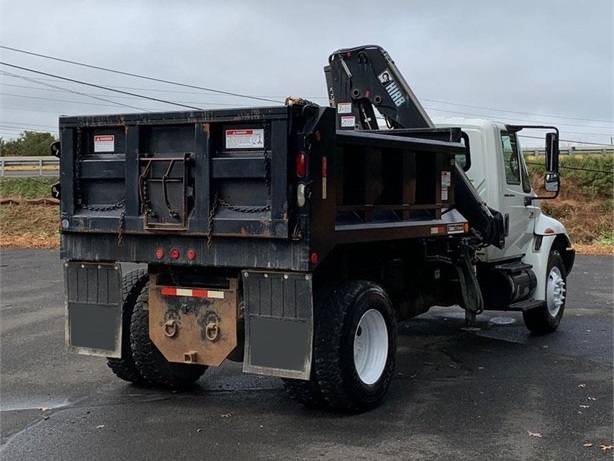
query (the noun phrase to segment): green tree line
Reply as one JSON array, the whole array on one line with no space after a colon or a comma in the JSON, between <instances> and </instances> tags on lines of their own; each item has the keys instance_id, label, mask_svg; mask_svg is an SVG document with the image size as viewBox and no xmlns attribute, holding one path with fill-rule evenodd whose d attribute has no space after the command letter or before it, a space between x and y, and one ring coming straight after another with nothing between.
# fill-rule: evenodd
<instances>
[{"instance_id":1,"label":"green tree line","mask_svg":"<svg viewBox=\"0 0 614 461\"><path fill-rule=\"evenodd\" d=\"M51 133L46 132L24 131L17 139L6 141L2 138L0 138L0 156L46 156L50 155L50 145L57 140Z\"/></svg>"}]
</instances>

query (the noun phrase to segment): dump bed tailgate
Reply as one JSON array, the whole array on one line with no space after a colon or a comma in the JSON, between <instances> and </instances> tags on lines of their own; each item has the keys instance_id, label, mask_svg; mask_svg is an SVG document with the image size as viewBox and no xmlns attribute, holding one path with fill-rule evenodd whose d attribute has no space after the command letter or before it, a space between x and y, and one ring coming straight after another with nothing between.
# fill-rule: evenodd
<instances>
[{"instance_id":1,"label":"dump bed tailgate","mask_svg":"<svg viewBox=\"0 0 614 461\"><path fill-rule=\"evenodd\" d=\"M261 109L166 113L113 116L65 117L60 119L61 143L61 175L62 227L63 233L84 232L143 234L158 233L190 235L215 235L279 238L288 238L287 162L289 145L295 140L290 125L295 112L292 108L280 107Z\"/></svg>"}]
</instances>

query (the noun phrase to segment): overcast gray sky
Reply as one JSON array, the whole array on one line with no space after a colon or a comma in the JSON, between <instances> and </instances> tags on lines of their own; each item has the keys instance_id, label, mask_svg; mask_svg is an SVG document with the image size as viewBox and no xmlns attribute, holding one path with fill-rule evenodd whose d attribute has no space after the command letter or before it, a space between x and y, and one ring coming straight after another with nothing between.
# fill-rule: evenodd
<instances>
[{"instance_id":1,"label":"overcast gray sky","mask_svg":"<svg viewBox=\"0 0 614 461\"><path fill-rule=\"evenodd\" d=\"M323 68L334 49L376 43L388 51L431 116L477 116L514 123L551 123L560 126L563 139L609 144L614 136L614 0L408 0L302 1L110 0L1 0L1 45L113 69L226 91L280 100L291 94L327 104ZM0 65L0 134L5 140L27 130L56 132L58 115L134 112L138 110L87 97L96 96L144 110L182 110L176 107L128 97ZM258 101L187 89L94 70L0 49L0 61L36 70L204 108L267 105Z\"/></svg>"}]
</instances>

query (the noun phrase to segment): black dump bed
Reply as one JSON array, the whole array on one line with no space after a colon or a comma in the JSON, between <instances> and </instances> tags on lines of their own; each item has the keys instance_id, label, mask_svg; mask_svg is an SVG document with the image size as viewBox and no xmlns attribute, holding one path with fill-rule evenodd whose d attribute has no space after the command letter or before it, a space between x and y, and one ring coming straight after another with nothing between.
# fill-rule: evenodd
<instances>
[{"instance_id":1,"label":"black dump bed","mask_svg":"<svg viewBox=\"0 0 614 461\"><path fill-rule=\"evenodd\" d=\"M62 257L73 260L121 261L295 270L307 271L323 259L337 244L447 235L466 232L465 219L453 209L454 193L450 183L455 154L463 152L462 143L358 132L336 132L336 110L308 105L281 107L103 116L61 117L61 203Z\"/></svg>"}]
</instances>

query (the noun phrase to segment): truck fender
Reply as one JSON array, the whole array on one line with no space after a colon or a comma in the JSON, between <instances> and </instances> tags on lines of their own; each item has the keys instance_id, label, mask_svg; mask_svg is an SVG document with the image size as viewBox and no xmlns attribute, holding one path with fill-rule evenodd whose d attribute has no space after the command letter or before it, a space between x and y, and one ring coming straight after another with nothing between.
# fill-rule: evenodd
<instances>
[{"instance_id":1,"label":"truck fender","mask_svg":"<svg viewBox=\"0 0 614 461\"><path fill-rule=\"evenodd\" d=\"M570 239L563 224L557 220L546 215L540 214L535 221L535 227L533 241L530 247L524 257L523 262L531 264L537 279L537 286L531 298L541 300L545 299L546 287L546 273L548 265L548 259L551 251L556 250L560 253L564 261L567 273L571 271L575 257L575 250L573 250Z\"/></svg>"},{"instance_id":2,"label":"truck fender","mask_svg":"<svg viewBox=\"0 0 614 461\"><path fill-rule=\"evenodd\" d=\"M569 240L565 226L559 221L553 218L542 213L540 213L535 220L534 229L534 234L544 236L556 234L562 234Z\"/></svg>"},{"instance_id":3,"label":"truck fender","mask_svg":"<svg viewBox=\"0 0 614 461\"><path fill-rule=\"evenodd\" d=\"M565 266L567 275L571 272L575 258L575 251L569 236L564 225L559 221L544 214L540 213L535 221L534 230L534 240L533 249L538 249L545 244L548 245L545 249L549 255L553 245L562 256ZM554 240L546 239L547 236L554 236Z\"/></svg>"}]
</instances>

